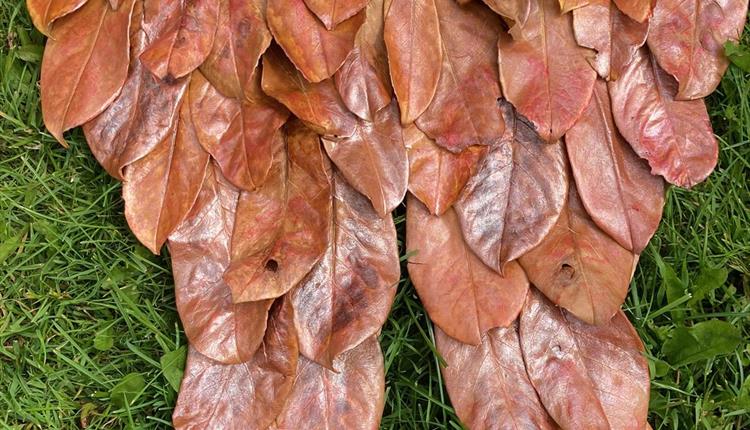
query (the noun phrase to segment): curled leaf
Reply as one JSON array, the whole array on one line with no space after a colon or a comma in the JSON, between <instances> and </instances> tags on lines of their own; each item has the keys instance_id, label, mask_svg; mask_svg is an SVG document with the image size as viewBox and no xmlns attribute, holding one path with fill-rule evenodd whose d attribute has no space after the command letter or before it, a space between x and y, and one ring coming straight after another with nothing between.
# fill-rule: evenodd
<instances>
[{"instance_id":1,"label":"curled leaf","mask_svg":"<svg viewBox=\"0 0 750 430\"><path fill-rule=\"evenodd\" d=\"M58 19L76 11L86 4L88 0L26 0L26 5L33 24L39 31L46 35L50 35L52 23Z\"/></svg>"},{"instance_id":2,"label":"curled leaf","mask_svg":"<svg viewBox=\"0 0 750 430\"><path fill-rule=\"evenodd\" d=\"M655 0L612 0L618 8L620 10L626 15L637 22L645 23L652 13L654 5L657 1Z\"/></svg>"},{"instance_id":3,"label":"curled leaf","mask_svg":"<svg viewBox=\"0 0 750 430\"><path fill-rule=\"evenodd\" d=\"M532 9L532 4L533 0L484 0L482 1L496 13L505 18L510 28L509 33L515 38L519 38L523 37L523 29L528 19Z\"/></svg>"},{"instance_id":4,"label":"curled leaf","mask_svg":"<svg viewBox=\"0 0 750 430\"><path fill-rule=\"evenodd\" d=\"M323 23L328 30L333 30L339 24L355 15L367 6L367 0L303 0L307 6Z\"/></svg>"}]
</instances>

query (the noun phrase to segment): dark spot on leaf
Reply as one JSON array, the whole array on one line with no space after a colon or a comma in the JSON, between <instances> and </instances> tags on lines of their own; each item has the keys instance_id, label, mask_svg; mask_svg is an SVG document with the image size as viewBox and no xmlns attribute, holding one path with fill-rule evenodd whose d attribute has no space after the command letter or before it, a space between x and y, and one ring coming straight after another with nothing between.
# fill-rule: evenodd
<instances>
[{"instance_id":1,"label":"dark spot on leaf","mask_svg":"<svg viewBox=\"0 0 750 430\"><path fill-rule=\"evenodd\" d=\"M274 273L277 272L279 266L277 261L273 259L269 259L265 264L265 270L269 271Z\"/></svg>"},{"instance_id":2,"label":"dark spot on leaf","mask_svg":"<svg viewBox=\"0 0 750 430\"><path fill-rule=\"evenodd\" d=\"M560 271L561 275L567 279L573 279L573 278L575 274L575 269L570 265L566 263L565 263L561 265Z\"/></svg>"}]
</instances>

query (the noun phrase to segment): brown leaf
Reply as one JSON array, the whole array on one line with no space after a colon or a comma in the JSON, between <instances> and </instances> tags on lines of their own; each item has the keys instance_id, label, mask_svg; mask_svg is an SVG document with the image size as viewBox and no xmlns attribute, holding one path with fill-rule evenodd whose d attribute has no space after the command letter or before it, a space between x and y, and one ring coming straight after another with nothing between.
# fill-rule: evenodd
<instances>
[{"instance_id":1,"label":"brown leaf","mask_svg":"<svg viewBox=\"0 0 750 430\"><path fill-rule=\"evenodd\" d=\"M89 0L26 0L27 9L34 25L39 31L48 36L50 35L52 23L56 20L65 16L81 8Z\"/></svg>"},{"instance_id":2,"label":"brown leaf","mask_svg":"<svg viewBox=\"0 0 750 430\"><path fill-rule=\"evenodd\" d=\"M375 210L381 217L385 217L400 204L406 192L408 184L408 159L404 144L396 106L393 102L390 107L384 109L377 113L373 122L360 121L355 133L350 137L339 140L323 139L327 154L349 182L355 189L369 198Z\"/></svg>"},{"instance_id":3,"label":"brown leaf","mask_svg":"<svg viewBox=\"0 0 750 430\"><path fill-rule=\"evenodd\" d=\"M125 215L128 223L135 236L150 250L155 254L159 254L161 248L168 236L184 218L190 210L200 190L209 160L209 156L200 145L197 139L187 104L183 104L179 114L179 118L165 138L150 152L144 157L127 166L124 171L123 196L125 203Z\"/></svg>"},{"instance_id":4,"label":"brown leaf","mask_svg":"<svg viewBox=\"0 0 750 430\"><path fill-rule=\"evenodd\" d=\"M606 83L600 80L596 84L590 104L582 116L566 135L566 148L579 194L584 206L595 223L625 248L637 254L641 253L656 230L660 222L664 203L664 184L661 178L650 174L647 163L638 157L618 133L613 120Z\"/></svg>"},{"instance_id":5,"label":"brown leaf","mask_svg":"<svg viewBox=\"0 0 750 430\"><path fill-rule=\"evenodd\" d=\"M509 33L515 38L519 38L523 37L523 29L531 13L533 0L483 0L485 4L489 7L496 13L505 18L510 28Z\"/></svg>"},{"instance_id":6,"label":"brown leaf","mask_svg":"<svg viewBox=\"0 0 750 430\"><path fill-rule=\"evenodd\" d=\"M568 182L564 150L560 144L546 145L525 120L517 117L512 107L504 102L502 108L508 133L502 141L491 146L487 155L482 159L475 175L467 182L454 206L467 244L485 264L500 273L508 262L518 258L539 244L553 227L563 209L568 191Z\"/></svg>"},{"instance_id":7,"label":"brown leaf","mask_svg":"<svg viewBox=\"0 0 750 430\"><path fill-rule=\"evenodd\" d=\"M277 132L287 120L288 112L269 99L265 100L258 98L254 101L241 101L225 97L210 84L200 72L195 72L192 76L188 98L191 112L199 141L219 164L225 177L235 185L243 189L252 191L264 183L271 167L275 139L281 138Z\"/></svg>"},{"instance_id":8,"label":"brown leaf","mask_svg":"<svg viewBox=\"0 0 750 430\"><path fill-rule=\"evenodd\" d=\"M476 171L480 160L487 153L487 147L472 146L457 154L452 153L438 146L420 130L414 124L404 127L403 135L410 165L408 190L426 206L433 215L441 215L454 204L465 184Z\"/></svg>"},{"instance_id":9,"label":"brown leaf","mask_svg":"<svg viewBox=\"0 0 750 430\"><path fill-rule=\"evenodd\" d=\"M391 88L386 50L383 38L383 0L371 0L367 5L365 22L360 29L355 40L355 46L349 54L341 67L334 76L334 81L345 105L355 114L362 119L371 121L375 114L391 102Z\"/></svg>"},{"instance_id":10,"label":"brown leaf","mask_svg":"<svg viewBox=\"0 0 750 430\"><path fill-rule=\"evenodd\" d=\"M718 160L718 147L703 100L685 101L676 101L677 82L657 65L655 59L642 48L618 80L609 84L614 118L620 132L639 156L648 160L652 173L660 175L672 184L688 188L703 181L713 170Z\"/></svg>"},{"instance_id":11,"label":"brown leaf","mask_svg":"<svg viewBox=\"0 0 750 430\"><path fill-rule=\"evenodd\" d=\"M272 48L264 55L263 66L262 87L263 91L283 104L309 127L318 133L338 137L347 137L353 134L357 125L356 117L348 111L332 81L328 80L317 83L309 83L294 67L279 49Z\"/></svg>"},{"instance_id":12,"label":"brown leaf","mask_svg":"<svg viewBox=\"0 0 750 430\"><path fill-rule=\"evenodd\" d=\"M509 327L492 329L483 335L481 344L477 346L469 345L455 340L436 327L435 332L436 347L441 357L445 360L446 366L442 368L442 373L451 402L463 424L468 428L502 430L536 429L541 430L553 430L559 428L543 407L527 375L520 346L516 323Z\"/></svg>"},{"instance_id":13,"label":"brown leaf","mask_svg":"<svg viewBox=\"0 0 750 430\"><path fill-rule=\"evenodd\" d=\"M507 34L501 34L498 43L500 79L504 95L520 112L534 123L541 138L551 143L561 138L577 119L588 103L597 74L585 60L590 53L588 49L578 46L574 38L571 14L561 14L555 0L533 0L531 13L524 28L524 38L512 40Z\"/></svg>"},{"instance_id":14,"label":"brown leaf","mask_svg":"<svg viewBox=\"0 0 750 430\"><path fill-rule=\"evenodd\" d=\"M578 429L630 429L639 430L646 427L649 395L649 372L641 341L623 313L619 311L602 326L590 326L548 302L538 291L531 291L520 318L520 340L528 375L547 411L563 428Z\"/></svg>"},{"instance_id":15,"label":"brown leaf","mask_svg":"<svg viewBox=\"0 0 750 430\"><path fill-rule=\"evenodd\" d=\"M303 0L307 6L323 23L328 30L333 30L339 24L355 15L367 6L367 0Z\"/></svg>"},{"instance_id":16,"label":"brown leaf","mask_svg":"<svg viewBox=\"0 0 750 430\"><path fill-rule=\"evenodd\" d=\"M299 359L296 378L293 390L282 412L277 419L275 430L298 430L303 422L306 430L344 429L349 430L378 430L384 404L384 366L382 353L376 337L371 337L355 348L344 354L334 362L334 371L329 370L303 357Z\"/></svg>"},{"instance_id":17,"label":"brown leaf","mask_svg":"<svg viewBox=\"0 0 750 430\"><path fill-rule=\"evenodd\" d=\"M410 277L432 321L450 336L462 342L476 345L480 344L482 336L486 331L494 327L509 325L517 316L523 304L529 284L523 271L516 262L506 265L504 277L482 263L464 243L457 218L453 210L449 210L439 217L434 216L414 197L410 195L407 206L407 249L414 254L409 259L408 268Z\"/></svg>"},{"instance_id":18,"label":"brown leaf","mask_svg":"<svg viewBox=\"0 0 750 430\"><path fill-rule=\"evenodd\" d=\"M266 329L267 315L273 300L233 304L230 287L221 278L230 261L230 244L239 192L222 177L219 169L211 165L208 169L202 188L194 206L186 218L170 236L168 243L175 282L175 293L177 308L186 334L193 348L212 360L228 364L238 364L250 360L261 343Z\"/></svg>"},{"instance_id":19,"label":"brown leaf","mask_svg":"<svg viewBox=\"0 0 750 430\"><path fill-rule=\"evenodd\" d=\"M232 238L232 262L224 276L225 281L231 286L234 303L274 298L281 296L299 283L319 260L328 246L329 224L332 208L329 163L321 149L318 136L298 123L292 123L287 127L286 154L282 149L274 152L276 161L264 186L253 192L242 192L237 210L237 219Z\"/></svg>"},{"instance_id":20,"label":"brown leaf","mask_svg":"<svg viewBox=\"0 0 750 430\"><path fill-rule=\"evenodd\" d=\"M440 74L443 51L441 45L440 29L435 0L393 0L386 4L384 34L391 77L401 112L401 123L408 124L414 122L427 108L435 95Z\"/></svg>"},{"instance_id":21,"label":"brown leaf","mask_svg":"<svg viewBox=\"0 0 750 430\"><path fill-rule=\"evenodd\" d=\"M105 0L89 0L79 11L57 22L44 52L41 73L41 104L45 125L50 132L63 146L67 146L63 137L64 132L88 121L106 109L115 99L121 90L127 77L129 61L129 29L134 0L125 1L118 10L111 10Z\"/></svg>"},{"instance_id":22,"label":"brown leaf","mask_svg":"<svg viewBox=\"0 0 750 430\"><path fill-rule=\"evenodd\" d=\"M452 0L435 0L440 21L442 49L443 53L440 76L436 94L428 108L416 121L418 127L436 141L437 145L456 153L472 145L488 145L499 139L504 131L503 119L496 103L501 94L497 76L497 64L493 49L497 41L497 33L502 30L499 18L485 7L477 3L460 6Z\"/></svg>"},{"instance_id":23,"label":"brown leaf","mask_svg":"<svg viewBox=\"0 0 750 430\"><path fill-rule=\"evenodd\" d=\"M679 83L678 99L696 99L706 97L715 90L728 66L729 62L724 52L724 44L728 41L738 41L744 27L748 11L748 0L695 0L691 1L659 0L656 4L649 26L648 46L661 67L667 72L676 78Z\"/></svg>"},{"instance_id":24,"label":"brown leaf","mask_svg":"<svg viewBox=\"0 0 750 430\"><path fill-rule=\"evenodd\" d=\"M266 335L259 350L248 362L231 365L221 364L208 359L191 346L177 404L172 417L175 428L182 430L194 430L210 428L221 429L266 429L282 409L293 387L298 360L298 350L291 307L286 299L280 299L271 314Z\"/></svg>"},{"instance_id":25,"label":"brown leaf","mask_svg":"<svg viewBox=\"0 0 750 430\"><path fill-rule=\"evenodd\" d=\"M585 6L590 4L590 0L559 0L560 9L562 13L567 13Z\"/></svg>"},{"instance_id":26,"label":"brown leaf","mask_svg":"<svg viewBox=\"0 0 750 430\"><path fill-rule=\"evenodd\" d=\"M201 71L212 84L225 96L240 99L254 100L260 93L253 82L256 77L256 70L261 56L268 48L272 39L270 32L267 27L265 12L266 0L225 0L220 2L219 19L213 46L209 55L201 66Z\"/></svg>"},{"instance_id":27,"label":"brown leaf","mask_svg":"<svg viewBox=\"0 0 750 430\"><path fill-rule=\"evenodd\" d=\"M159 78L169 81L185 76L202 64L210 53L217 27L219 2L214 0L183 0L180 7L168 21L166 29L157 40L151 42L149 46L140 56L143 65Z\"/></svg>"},{"instance_id":28,"label":"brown leaf","mask_svg":"<svg viewBox=\"0 0 750 430\"><path fill-rule=\"evenodd\" d=\"M573 11L575 37L579 45L597 50L597 55L588 58L590 64L603 79L614 80L618 79L627 65L636 54L639 48L645 44L649 28L648 23L639 23L629 18L621 12L612 3L608 2L601 4L594 3Z\"/></svg>"},{"instance_id":29,"label":"brown leaf","mask_svg":"<svg viewBox=\"0 0 750 430\"><path fill-rule=\"evenodd\" d=\"M656 0L612 0L622 12L632 19L638 22L645 22L651 15Z\"/></svg>"},{"instance_id":30,"label":"brown leaf","mask_svg":"<svg viewBox=\"0 0 750 430\"><path fill-rule=\"evenodd\" d=\"M335 174L333 180L334 196L328 248L322 258L309 274L296 288L291 295L295 310L295 321L302 354L321 365L331 368L335 359L377 333L385 322L395 295L400 275L400 269L396 231L392 218L380 218L367 199L348 185L342 176Z\"/></svg>"},{"instance_id":31,"label":"brown leaf","mask_svg":"<svg viewBox=\"0 0 750 430\"><path fill-rule=\"evenodd\" d=\"M333 30L328 30L307 7L303 0L268 0L267 13L268 26L276 41L282 48L291 61L308 81L315 83L328 79L340 68L347 56L354 46L355 38L358 30L365 20L363 11L342 22Z\"/></svg>"},{"instance_id":32,"label":"brown leaf","mask_svg":"<svg viewBox=\"0 0 750 430\"><path fill-rule=\"evenodd\" d=\"M623 303L632 274L636 256L622 247L594 224L582 206L575 187L571 184L567 205L554 227L538 246L521 257L519 261L525 270L530 282L534 285L556 304L563 307L579 318L591 324L603 325L607 324Z\"/></svg>"}]
</instances>

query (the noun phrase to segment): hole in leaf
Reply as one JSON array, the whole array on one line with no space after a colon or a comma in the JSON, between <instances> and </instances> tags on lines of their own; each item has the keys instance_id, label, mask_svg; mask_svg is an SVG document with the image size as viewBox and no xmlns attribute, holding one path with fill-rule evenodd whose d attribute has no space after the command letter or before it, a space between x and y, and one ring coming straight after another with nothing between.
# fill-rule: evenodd
<instances>
[{"instance_id":1,"label":"hole in leaf","mask_svg":"<svg viewBox=\"0 0 750 430\"><path fill-rule=\"evenodd\" d=\"M568 279L572 279L574 277L575 273L575 269L570 265L566 263L563 263L561 267L560 272L564 277Z\"/></svg>"},{"instance_id":2,"label":"hole in leaf","mask_svg":"<svg viewBox=\"0 0 750 430\"><path fill-rule=\"evenodd\" d=\"M265 264L265 270L272 272L277 272L279 266L277 261L273 259L269 259Z\"/></svg>"}]
</instances>

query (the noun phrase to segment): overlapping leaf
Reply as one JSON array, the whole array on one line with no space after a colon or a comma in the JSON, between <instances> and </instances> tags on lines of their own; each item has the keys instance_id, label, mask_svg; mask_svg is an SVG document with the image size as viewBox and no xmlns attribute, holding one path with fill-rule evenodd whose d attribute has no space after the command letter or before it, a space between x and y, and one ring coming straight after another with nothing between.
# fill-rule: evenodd
<instances>
[{"instance_id":1,"label":"overlapping leaf","mask_svg":"<svg viewBox=\"0 0 750 430\"><path fill-rule=\"evenodd\" d=\"M654 4L658 1L655 0L612 0L622 12L632 19L638 22L644 22L651 16Z\"/></svg>"},{"instance_id":2,"label":"overlapping leaf","mask_svg":"<svg viewBox=\"0 0 750 430\"><path fill-rule=\"evenodd\" d=\"M323 23L328 30L333 30L339 24L355 15L363 9L368 4L367 0L304 0L307 6Z\"/></svg>"},{"instance_id":3,"label":"overlapping leaf","mask_svg":"<svg viewBox=\"0 0 750 430\"><path fill-rule=\"evenodd\" d=\"M34 25L38 30L46 35L50 35L52 23L58 19L63 17L81 8L89 0L26 0L27 9Z\"/></svg>"},{"instance_id":4,"label":"overlapping leaf","mask_svg":"<svg viewBox=\"0 0 750 430\"><path fill-rule=\"evenodd\" d=\"M505 18L510 28L509 33L518 38L523 38L523 29L531 13L533 0L484 0L482 1L495 12Z\"/></svg>"}]
</instances>

